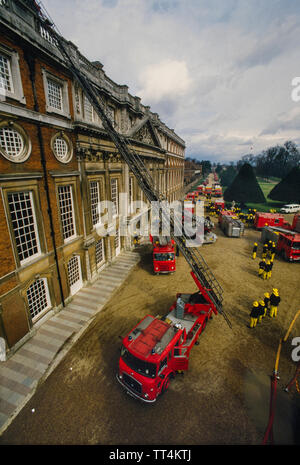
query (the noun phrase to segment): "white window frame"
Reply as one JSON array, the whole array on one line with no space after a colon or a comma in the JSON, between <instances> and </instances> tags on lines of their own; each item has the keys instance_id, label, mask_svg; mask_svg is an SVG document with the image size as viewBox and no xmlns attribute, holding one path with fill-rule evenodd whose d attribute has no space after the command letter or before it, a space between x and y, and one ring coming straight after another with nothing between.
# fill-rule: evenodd
<instances>
[{"instance_id":1,"label":"white window frame","mask_svg":"<svg viewBox=\"0 0 300 465\"><path fill-rule=\"evenodd\" d=\"M76 219L74 207L73 184L61 184L63 185L58 185L58 201L60 214L60 218L62 231L62 235L64 243L67 243L73 240L77 236ZM69 188L70 190L71 206L70 213L71 211L72 223L74 232L71 236L67 237L65 237L65 229L62 218L62 208L61 203L60 192L62 188Z\"/></svg>"},{"instance_id":2,"label":"white window frame","mask_svg":"<svg viewBox=\"0 0 300 465\"><path fill-rule=\"evenodd\" d=\"M45 312L51 308L52 308L51 300L49 291L48 282L47 278L38 278L27 288L26 295L28 307L31 319L33 323L37 321ZM31 286L38 282L38 281L42 281L44 286L46 300L47 302L47 306L41 310L35 315L34 316L31 314L29 301L28 298L28 292Z\"/></svg>"},{"instance_id":3,"label":"white window frame","mask_svg":"<svg viewBox=\"0 0 300 465\"><path fill-rule=\"evenodd\" d=\"M94 123L95 121L95 116L93 106L88 99L85 94L86 93L82 93L83 102L83 106L84 120L88 123ZM89 110L90 111L91 119L87 118L87 114ZM88 109L88 111L85 110Z\"/></svg>"},{"instance_id":4,"label":"white window frame","mask_svg":"<svg viewBox=\"0 0 300 465\"><path fill-rule=\"evenodd\" d=\"M10 71L10 75L12 87L11 91L4 90L0 89L0 100L7 98L13 99L18 101L23 104L26 104L26 100L24 95L21 76L19 62L19 56L17 52L9 48L4 45L0 44L0 54L4 56L8 59Z\"/></svg>"},{"instance_id":5,"label":"white window frame","mask_svg":"<svg viewBox=\"0 0 300 465\"><path fill-rule=\"evenodd\" d=\"M128 211L129 215L133 214L133 210L134 192L134 178L131 176L129 176L129 184L128 207Z\"/></svg>"},{"instance_id":6,"label":"white window frame","mask_svg":"<svg viewBox=\"0 0 300 465\"><path fill-rule=\"evenodd\" d=\"M91 212L92 225L94 229L95 228L100 225L102 224L101 218L100 205L100 193L101 191L100 186L100 182L96 180L91 180L89 184L90 192ZM98 221L94 222L95 215L96 216L98 216ZM96 193L95 190L92 185L94 185L95 188L96 186ZM96 200L97 204L92 203ZM92 210L96 209L96 212Z\"/></svg>"},{"instance_id":7,"label":"white window frame","mask_svg":"<svg viewBox=\"0 0 300 465\"><path fill-rule=\"evenodd\" d=\"M117 257L121 252L121 243L120 230L118 229L116 229L116 233L114 238L114 242L115 256ZM118 246L115 245L119 244L118 245Z\"/></svg>"},{"instance_id":8,"label":"white window frame","mask_svg":"<svg viewBox=\"0 0 300 465\"><path fill-rule=\"evenodd\" d=\"M29 190L23 190L19 191L13 192L8 192L8 197L7 198L9 213L10 222L13 233L16 252L16 255L21 266L27 265L29 263L41 256L41 247L38 228L36 219L35 206L33 192ZM34 229L35 239L37 248L37 252L29 257L22 260L18 252L18 248L16 238L17 240L16 234L16 230L13 226L13 221L11 215L11 210L9 204L9 195L20 194L23 193L28 193L29 195L31 205L33 225ZM24 216L21 220L23 221Z\"/></svg>"},{"instance_id":9,"label":"white window frame","mask_svg":"<svg viewBox=\"0 0 300 465\"><path fill-rule=\"evenodd\" d=\"M81 260L80 255L75 254L77 255L75 255L69 259L67 266L67 273L69 286L71 295L74 295L82 288L83 284L82 273ZM71 260L75 261L76 260L78 267L78 271L79 279L76 281L71 285L70 280L70 271L69 267Z\"/></svg>"},{"instance_id":10,"label":"white window frame","mask_svg":"<svg viewBox=\"0 0 300 465\"><path fill-rule=\"evenodd\" d=\"M105 261L105 254L104 239L102 238L97 241L96 240L95 247L95 259L97 271L102 266ZM102 251L102 260L99 262L97 262L97 248L96 248L98 243L101 243Z\"/></svg>"},{"instance_id":11,"label":"white window frame","mask_svg":"<svg viewBox=\"0 0 300 465\"><path fill-rule=\"evenodd\" d=\"M64 132L61 132L56 134L52 137L50 145L54 155L57 160L61 163L66 164L70 162L72 160L73 156L73 146L70 140L65 134ZM66 154L64 158L58 156L57 153L55 145L57 139L61 139L65 142L67 146L67 150Z\"/></svg>"},{"instance_id":12,"label":"white window frame","mask_svg":"<svg viewBox=\"0 0 300 465\"><path fill-rule=\"evenodd\" d=\"M117 214L113 215L113 218L117 217L119 213L119 193L118 178L114 177L115 178L110 178L111 197L111 199L114 204L116 208L116 213ZM113 196L113 182L115 182L116 188L116 198L114 201Z\"/></svg>"},{"instance_id":13,"label":"white window frame","mask_svg":"<svg viewBox=\"0 0 300 465\"><path fill-rule=\"evenodd\" d=\"M61 79L49 72L45 69L42 69L42 73L43 79L44 89L46 100L46 111L49 113L54 113L70 118L69 102L68 91L68 81ZM62 108L60 109L51 106L49 101L48 90L48 79L58 84L61 88L62 104Z\"/></svg>"}]
</instances>

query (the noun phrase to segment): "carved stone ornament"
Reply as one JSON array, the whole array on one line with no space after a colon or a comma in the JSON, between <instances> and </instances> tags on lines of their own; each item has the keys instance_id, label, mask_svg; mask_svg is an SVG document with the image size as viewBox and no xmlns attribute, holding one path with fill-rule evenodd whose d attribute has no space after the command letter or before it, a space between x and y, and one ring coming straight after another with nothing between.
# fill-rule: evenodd
<instances>
[{"instance_id":1,"label":"carved stone ornament","mask_svg":"<svg viewBox=\"0 0 300 465\"><path fill-rule=\"evenodd\" d=\"M147 126L146 125L142 127L134 134L133 138L138 141L146 143L150 145L156 145L156 144Z\"/></svg>"}]
</instances>

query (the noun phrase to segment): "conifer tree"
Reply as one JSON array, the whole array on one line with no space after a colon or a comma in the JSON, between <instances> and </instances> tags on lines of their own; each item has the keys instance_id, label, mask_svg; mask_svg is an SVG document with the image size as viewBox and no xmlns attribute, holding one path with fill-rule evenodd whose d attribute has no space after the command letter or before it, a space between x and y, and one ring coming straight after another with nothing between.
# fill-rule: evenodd
<instances>
[{"instance_id":1,"label":"conifer tree","mask_svg":"<svg viewBox=\"0 0 300 465\"><path fill-rule=\"evenodd\" d=\"M267 197L274 200L282 201L288 203L300 203L300 167L294 167L270 192Z\"/></svg>"},{"instance_id":2,"label":"conifer tree","mask_svg":"<svg viewBox=\"0 0 300 465\"><path fill-rule=\"evenodd\" d=\"M234 201L242 203L250 202L253 203L263 203L266 201L263 193L257 181L254 171L252 167L249 163L245 163L240 169L238 173L231 184L226 190L224 194L224 199L227 201Z\"/></svg>"}]
</instances>

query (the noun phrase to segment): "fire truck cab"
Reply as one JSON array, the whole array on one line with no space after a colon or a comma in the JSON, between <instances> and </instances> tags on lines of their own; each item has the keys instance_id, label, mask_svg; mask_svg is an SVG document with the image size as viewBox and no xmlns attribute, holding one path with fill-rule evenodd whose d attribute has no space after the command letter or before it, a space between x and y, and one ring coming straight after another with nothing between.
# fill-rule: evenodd
<instances>
[{"instance_id":1,"label":"fire truck cab","mask_svg":"<svg viewBox=\"0 0 300 465\"><path fill-rule=\"evenodd\" d=\"M171 273L175 272L176 268L176 264L174 247L175 243L174 240L169 237L163 236L153 236L155 237L150 236L150 240L153 245L153 269L155 274L166 273Z\"/></svg>"},{"instance_id":2,"label":"fire truck cab","mask_svg":"<svg viewBox=\"0 0 300 465\"><path fill-rule=\"evenodd\" d=\"M131 330L123 340L119 362L119 368L116 377L129 395L148 403L156 402L157 397L168 389L171 379L175 377L176 373L188 369L190 351L197 342L213 312L218 313L206 290L200 283L192 271L193 278L199 289L195 294L177 294L176 300L165 317L161 318L147 315Z\"/></svg>"}]
</instances>

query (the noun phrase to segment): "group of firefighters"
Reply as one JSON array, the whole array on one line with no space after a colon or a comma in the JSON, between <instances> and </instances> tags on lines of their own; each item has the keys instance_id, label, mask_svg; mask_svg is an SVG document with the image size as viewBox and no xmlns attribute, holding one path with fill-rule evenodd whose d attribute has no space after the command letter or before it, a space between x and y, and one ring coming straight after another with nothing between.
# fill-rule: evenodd
<instances>
[{"instance_id":1,"label":"group of firefighters","mask_svg":"<svg viewBox=\"0 0 300 465\"><path fill-rule=\"evenodd\" d=\"M208 202L210 203L206 206L205 207L206 212L207 212L212 216L218 216L220 212L222 209L220 205L216 204L213 202Z\"/></svg>"},{"instance_id":2,"label":"group of firefighters","mask_svg":"<svg viewBox=\"0 0 300 465\"><path fill-rule=\"evenodd\" d=\"M254 301L250 315L250 328L254 328L257 323L261 323L263 318L267 315L268 311L270 318L277 317L278 306L281 300L278 289L273 288L271 295L267 291L264 295L264 299L258 301Z\"/></svg>"},{"instance_id":3,"label":"group of firefighters","mask_svg":"<svg viewBox=\"0 0 300 465\"><path fill-rule=\"evenodd\" d=\"M259 263L258 276L262 277L264 279L270 279L272 274L272 270L274 261L276 248L276 244L270 240L269 242L264 244L262 252L262 258L260 262ZM252 258L255 259L257 255L258 244L255 242L253 247L252 254Z\"/></svg>"},{"instance_id":4,"label":"group of firefighters","mask_svg":"<svg viewBox=\"0 0 300 465\"><path fill-rule=\"evenodd\" d=\"M250 328L254 328L257 323L261 323L263 318L267 315L268 311L271 318L278 316L277 315L278 306L281 299L277 288L273 288L271 295L267 291L264 295L264 299L253 302L252 309L250 315ZM270 279L271 277L276 248L276 243L270 240L263 245L262 254L262 258L259 265L258 275L264 279ZM255 259L257 255L258 245L255 241L252 252L252 258Z\"/></svg>"},{"instance_id":5,"label":"group of firefighters","mask_svg":"<svg viewBox=\"0 0 300 465\"><path fill-rule=\"evenodd\" d=\"M241 220L245 225L249 227L253 226L255 218L256 209L248 209L248 212L242 212L241 208L237 207L232 207L231 210L234 211L239 220Z\"/></svg>"}]
</instances>

